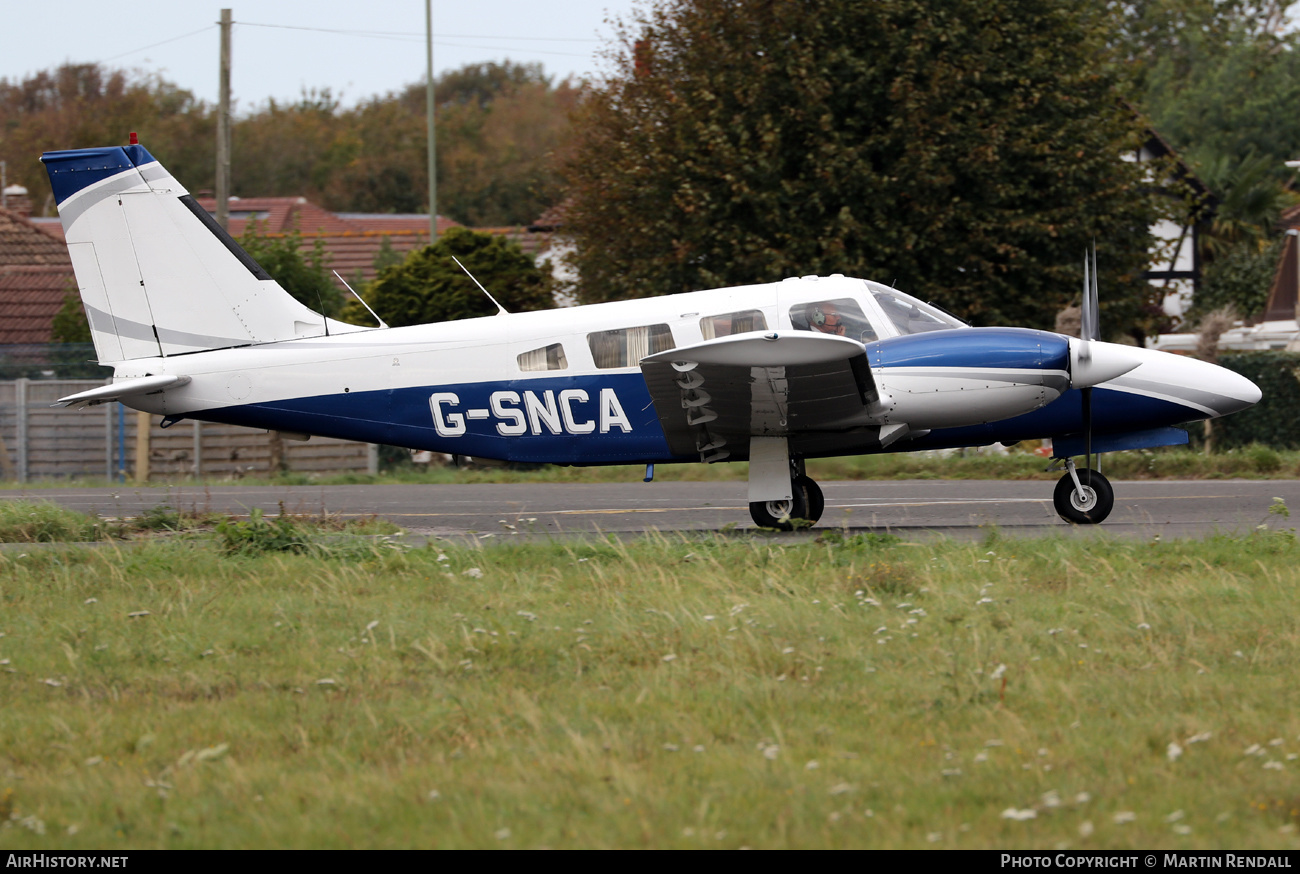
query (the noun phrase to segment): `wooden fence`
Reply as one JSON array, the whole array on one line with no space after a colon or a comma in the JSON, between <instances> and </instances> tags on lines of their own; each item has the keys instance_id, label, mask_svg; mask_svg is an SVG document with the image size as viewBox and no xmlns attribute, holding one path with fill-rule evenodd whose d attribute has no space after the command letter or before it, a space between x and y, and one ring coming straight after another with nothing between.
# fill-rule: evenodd
<instances>
[{"instance_id":1,"label":"wooden fence","mask_svg":"<svg viewBox=\"0 0 1300 874\"><path fill-rule=\"evenodd\" d=\"M234 426L184 421L163 430L160 417L130 411L116 403L79 410L51 406L58 398L105 384L103 380L18 379L0 382L0 479L13 482L69 477L147 480L166 480L188 478L219 479L269 476L278 455L282 471L325 474L378 472L377 446L317 436L306 442L281 439L267 432ZM142 443L136 439L143 429L148 439Z\"/></svg>"}]
</instances>

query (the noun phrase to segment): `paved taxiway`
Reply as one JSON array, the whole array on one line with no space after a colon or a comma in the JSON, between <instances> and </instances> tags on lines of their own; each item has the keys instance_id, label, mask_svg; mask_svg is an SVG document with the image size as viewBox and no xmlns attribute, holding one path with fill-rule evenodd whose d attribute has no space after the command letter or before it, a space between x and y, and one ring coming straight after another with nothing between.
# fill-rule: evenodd
<instances>
[{"instance_id":1,"label":"paved taxiway","mask_svg":"<svg viewBox=\"0 0 1300 874\"><path fill-rule=\"evenodd\" d=\"M107 517L133 516L162 503L181 510L245 514L255 506L269 513L331 513L347 517L382 516L409 530L414 537L510 537L605 533L730 531L754 528L747 509L745 483L633 482L618 484L388 485L307 486L243 485L0 489L0 500L39 499ZM1300 513L1300 480L1115 481L1116 503L1110 519L1104 525L1073 528L1060 520L1051 506L1052 482L917 480L822 483L827 507L818 528L888 531L904 536L978 537L994 524L1011 537L1074 533L1079 536L1106 535L1135 538L1197 537L1216 532L1246 532L1263 523L1291 527L1291 520L1268 513L1276 497Z\"/></svg>"}]
</instances>

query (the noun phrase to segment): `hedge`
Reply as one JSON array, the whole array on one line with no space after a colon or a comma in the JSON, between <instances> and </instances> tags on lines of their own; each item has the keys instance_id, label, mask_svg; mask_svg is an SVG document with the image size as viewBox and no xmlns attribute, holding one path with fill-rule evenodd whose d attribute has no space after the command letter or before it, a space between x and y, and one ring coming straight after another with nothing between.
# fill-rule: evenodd
<instances>
[{"instance_id":1,"label":"hedge","mask_svg":"<svg viewBox=\"0 0 1300 874\"><path fill-rule=\"evenodd\" d=\"M1300 353L1277 351L1256 351L1220 355L1219 364L1252 380L1262 390L1262 399L1254 408L1213 421L1215 448L1225 450L1258 443L1277 449L1300 449ZM1201 438L1202 426L1192 425L1187 428L1194 439Z\"/></svg>"}]
</instances>

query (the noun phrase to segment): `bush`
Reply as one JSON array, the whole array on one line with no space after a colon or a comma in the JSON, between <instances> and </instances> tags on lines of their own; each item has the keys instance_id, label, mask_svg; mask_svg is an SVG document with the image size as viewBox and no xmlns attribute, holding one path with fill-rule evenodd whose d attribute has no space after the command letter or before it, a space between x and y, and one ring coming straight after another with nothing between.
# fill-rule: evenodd
<instances>
[{"instance_id":1,"label":"bush","mask_svg":"<svg viewBox=\"0 0 1300 874\"><path fill-rule=\"evenodd\" d=\"M49 502L8 501L0 503L0 542L83 542L105 539L109 533L107 527L98 520L81 513L63 508Z\"/></svg>"},{"instance_id":2,"label":"bush","mask_svg":"<svg viewBox=\"0 0 1300 874\"><path fill-rule=\"evenodd\" d=\"M306 532L288 516L282 514L272 521L266 520L261 508L253 508L247 521L224 520L217 525L216 532L221 547L228 554L255 555L271 552L305 553L311 548Z\"/></svg>"},{"instance_id":3,"label":"bush","mask_svg":"<svg viewBox=\"0 0 1300 874\"><path fill-rule=\"evenodd\" d=\"M1243 448L1255 443L1274 449L1300 449L1300 431L1296 423L1296 410L1300 409L1300 380L1296 377L1300 368L1300 354L1280 351L1260 351L1228 354L1220 357L1219 364L1252 380L1261 389L1263 396L1259 404L1248 410L1213 421L1215 447L1219 449ZM1201 427L1193 427L1189 432L1195 437L1200 437Z\"/></svg>"}]
</instances>

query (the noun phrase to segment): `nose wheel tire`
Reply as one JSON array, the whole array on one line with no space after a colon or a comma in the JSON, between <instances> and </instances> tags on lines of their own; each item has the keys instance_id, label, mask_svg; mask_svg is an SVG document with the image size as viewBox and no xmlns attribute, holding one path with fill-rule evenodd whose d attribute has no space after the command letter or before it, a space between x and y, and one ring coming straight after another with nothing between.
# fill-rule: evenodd
<instances>
[{"instance_id":1,"label":"nose wheel tire","mask_svg":"<svg viewBox=\"0 0 1300 874\"><path fill-rule=\"evenodd\" d=\"M1113 509L1114 493L1109 481L1100 473L1088 468L1079 468L1077 472L1083 493L1076 489L1073 477L1068 473L1059 480L1055 488L1053 498L1055 509L1064 520L1073 524L1097 524L1105 520Z\"/></svg>"},{"instance_id":2,"label":"nose wheel tire","mask_svg":"<svg viewBox=\"0 0 1300 874\"><path fill-rule=\"evenodd\" d=\"M788 500L754 502L750 504L751 517L757 526L784 531L791 531L798 527L809 527L817 522L824 509L824 497L816 482L805 476L801 476L792 481L792 498Z\"/></svg>"}]
</instances>

